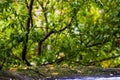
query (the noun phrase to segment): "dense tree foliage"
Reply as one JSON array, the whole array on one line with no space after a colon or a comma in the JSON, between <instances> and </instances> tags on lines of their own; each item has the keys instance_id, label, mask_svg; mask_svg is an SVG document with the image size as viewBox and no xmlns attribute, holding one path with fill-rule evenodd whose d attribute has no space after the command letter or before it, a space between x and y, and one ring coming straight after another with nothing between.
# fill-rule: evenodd
<instances>
[{"instance_id":1,"label":"dense tree foliage","mask_svg":"<svg viewBox=\"0 0 120 80\"><path fill-rule=\"evenodd\" d=\"M79 65L90 66L113 67L119 67L120 63L120 50L119 48L120 42L119 38L120 34L120 1L118 0L95 0L97 1L91 0L1 0L0 3L0 34L1 32L0 39L0 63L1 67L6 68L4 69L12 67L11 66L15 67L17 64L17 66L21 65L26 64L30 66L32 62L36 63L37 65L50 64L52 63L57 64Z\"/></svg>"}]
</instances>

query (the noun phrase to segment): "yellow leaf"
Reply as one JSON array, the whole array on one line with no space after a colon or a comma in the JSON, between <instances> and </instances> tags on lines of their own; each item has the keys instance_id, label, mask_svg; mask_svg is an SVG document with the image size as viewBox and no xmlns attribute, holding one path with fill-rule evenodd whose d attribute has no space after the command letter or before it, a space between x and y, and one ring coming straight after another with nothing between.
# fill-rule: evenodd
<instances>
[{"instance_id":1,"label":"yellow leaf","mask_svg":"<svg viewBox=\"0 0 120 80\"><path fill-rule=\"evenodd\" d=\"M107 68L110 67L111 63L111 61L109 60L105 60L107 61L103 61L102 60L101 65L103 68Z\"/></svg>"},{"instance_id":2,"label":"yellow leaf","mask_svg":"<svg viewBox=\"0 0 120 80\"><path fill-rule=\"evenodd\" d=\"M52 75L58 75L60 73L56 72L53 72Z\"/></svg>"},{"instance_id":3,"label":"yellow leaf","mask_svg":"<svg viewBox=\"0 0 120 80\"><path fill-rule=\"evenodd\" d=\"M11 68L8 70L12 71L16 71L18 69L16 68Z\"/></svg>"}]
</instances>

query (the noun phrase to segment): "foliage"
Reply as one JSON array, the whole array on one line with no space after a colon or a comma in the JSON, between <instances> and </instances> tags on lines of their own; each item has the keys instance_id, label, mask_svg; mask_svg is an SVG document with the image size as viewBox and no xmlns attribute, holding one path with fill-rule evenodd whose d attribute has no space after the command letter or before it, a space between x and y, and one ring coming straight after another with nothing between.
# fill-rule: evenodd
<instances>
[{"instance_id":1,"label":"foliage","mask_svg":"<svg viewBox=\"0 0 120 80\"><path fill-rule=\"evenodd\" d=\"M52 63L58 64L79 65L88 66L111 67L119 67L119 51L119 47L116 45L120 45L120 44L116 43L117 37L119 37L120 35L120 28L119 30L120 24L120 7L119 0L100 0L96 1L90 0L86 1L82 0L44 0L46 1L39 0L33 1L35 0L1 0L0 3L0 19L0 34L1 32L0 39L0 65L4 68L10 68L7 66L11 66L18 65L16 66L22 65L25 63L29 66L31 62L35 62L37 65L50 64L54 64Z\"/></svg>"}]
</instances>

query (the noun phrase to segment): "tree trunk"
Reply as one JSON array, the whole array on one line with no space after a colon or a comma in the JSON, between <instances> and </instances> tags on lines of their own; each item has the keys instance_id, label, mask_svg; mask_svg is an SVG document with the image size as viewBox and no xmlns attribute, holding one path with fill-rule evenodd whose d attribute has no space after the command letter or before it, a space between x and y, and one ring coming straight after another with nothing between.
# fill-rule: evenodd
<instances>
[{"instance_id":1,"label":"tree trunk","mask_svg":"<svg viewBox=\"0 0 120 80\"><path fill-rule=\"evenodd\" d=\"M38 55L42 55L42 48L43 42L39 41L38 44Z\"/></svg>"},{"instance_id":2,"label":"tree trunk","mask_svg":"<svg viewBox=\"0 0 120 80\"><path fill-rule=\"evenodd\" d=\"M27 66L30 66L30 64L27 60L26 58L27 50L27 44L22 44L24 45L22 53L22 60L26 62ZM28 41L27 39L26 41Z\"/></svg>"},{"instance_id":3,"label":"tree trunk","mask_svg":"<svg viewBox=\"0 0 120 80\"><path fill-rule=\"evenodd\" d=\"M29 38L28 40L30 30L30 26L31 28L33 23L32 22L32 12L33 4L34 0L31 0L29 6L27 0L26 1L26 5L28 9L28 14L29 16L27 20L26 26L26 30L27 32L25 36L25 40L23 42L23 47L22 56L22 60L26 62L27 65L30 66L30 64L27 60L26 58L27 50L27 46L28 42Z\"/></svg>"}]
</instances>

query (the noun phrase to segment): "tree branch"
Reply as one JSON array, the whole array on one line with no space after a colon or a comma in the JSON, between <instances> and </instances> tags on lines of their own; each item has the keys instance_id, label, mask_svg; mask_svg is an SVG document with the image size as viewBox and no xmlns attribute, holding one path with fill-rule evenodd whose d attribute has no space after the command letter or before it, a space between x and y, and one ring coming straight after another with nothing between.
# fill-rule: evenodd
<instances>
[{"instance_id":1,"label":"tree branch","mask_svg":"<svg viewBox=\"0 0 120 80\"><path fill-rule=\"evenodd\" d=\"M113 56L99 60L95 61L93 61L87 64L87 66L91 66L89 65L94 64L107 60L109 60L114 59L120 57L120 55L116 55L118 56Z\"/></svg>"},{"instance_id":2,"label":"tree branch","mask_svg":"<svg viewBox=\"0 0 120 80\"><path fill-rule=\"evenodd\" d=\"M46 10L46 6L44 7L42 2L41 4L39 0L37 0L37 1L41 7L42 8L42 12L43 12L46 25L46 33L48 33L48 29L49 25L48 24L48 20Z\"/></svg>"},{"instance_id":3,"label":"tree branch","mask_svg":"<svg viewBox=\"0 0 120 80\"><path fill-rule=\"evenodd\" d=\"M28 10L29 8L29 6L27 0L25 0L25 3Z\"/></svg>"},{"instance_id":4,"label":"tree branch","mask_svg":"<svg viewBox=\"0 0 120 80\"><path fill-rule=\"evenodd\" d=\"M29 17L27 23L27 29L29 33L30 26L30 22L32 18L32 15L33 3L34 0L31 0L30 4L29 5L28 13Z\"/></svg>"},{"instance_id":5,"label":"tree branch","mask_svg":"<svg viewBox=\"0 0 120 80\"><path fill-rule=\"evenodd\" d=\"M46 33L44 37L41 41L42 42L46 40L53 32L52 29L50 32Z\"/></svg>"},{"instance_id":6,"label":"tree branch","mask_svg":"<svg viewBox=\"0 0 120 80\"><path fill-rule=\"evenodd\" d=\"M91 47L96 46L107 43L108 41L108 39L107 39L102 42L95 43L90 45L87 45L87 47Z\"/></svg>"}]
</instances>

